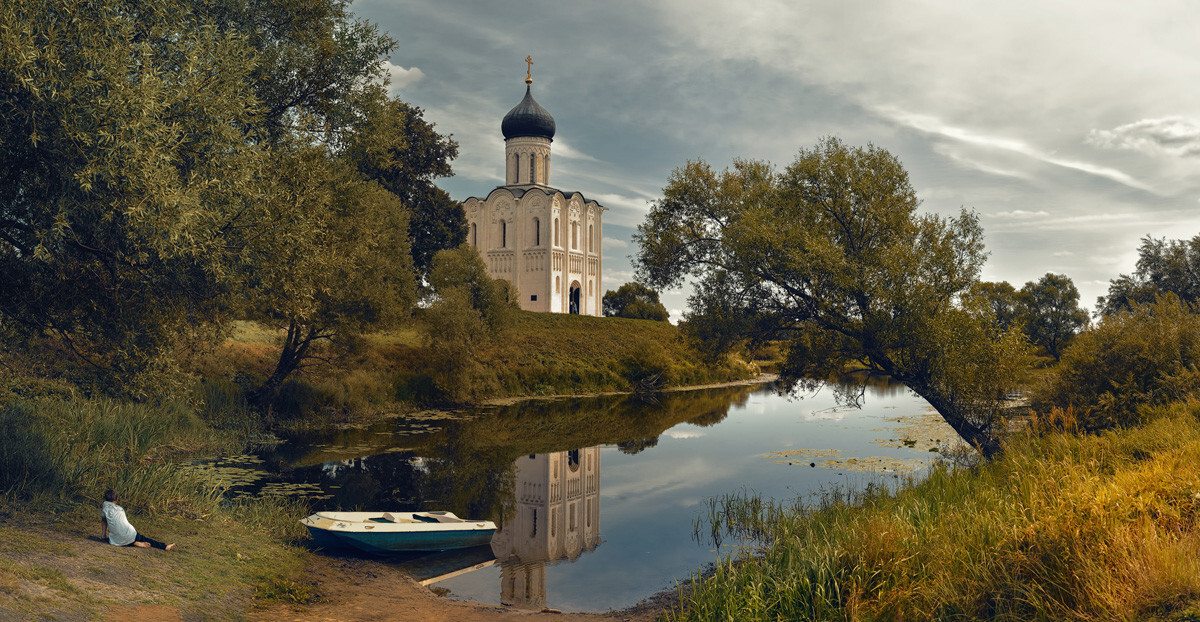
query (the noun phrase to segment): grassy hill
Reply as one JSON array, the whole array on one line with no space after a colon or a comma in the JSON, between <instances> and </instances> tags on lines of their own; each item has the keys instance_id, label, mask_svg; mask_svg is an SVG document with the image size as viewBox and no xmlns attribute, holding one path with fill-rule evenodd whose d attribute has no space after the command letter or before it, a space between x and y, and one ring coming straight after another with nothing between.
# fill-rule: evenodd
<instances>
[{"instance_id":1,"label":"grassy hill","mask_svg":"<svg viewBox=\"0 0 1200 622\"><path fill-rule=\"evenodd\" d=\"M446 375L430 345L434 338L419 314L398 330L367 336L357 348L341 356L305 369L282 387L273 413L292 418L321 412L343 414L508 397L579 394L705 384L751 378L759 372L758 366L733 356L711 361L688 343L678 327L665 322L516 311L509 327L471 352L471 373ZM236 401L239 393L268 375L274 362L276 333L250 324L240 324L230 339L202 362L198 370L205 379L202 401Z\"/></svg>"}]
</instances>

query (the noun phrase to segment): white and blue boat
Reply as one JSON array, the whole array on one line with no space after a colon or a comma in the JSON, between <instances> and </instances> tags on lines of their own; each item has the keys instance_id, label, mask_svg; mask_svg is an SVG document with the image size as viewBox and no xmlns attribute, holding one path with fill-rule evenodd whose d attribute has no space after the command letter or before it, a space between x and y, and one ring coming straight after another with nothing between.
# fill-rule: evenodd
<instances>
[{"instance_id":1,"label":"white and blue boat","mask_svg":"<svg viewBox=\"0 0 1200 622\"><path fill-rule=\"evenodd\" d=\"M488 544L497 528L492 521L461 519L451 512L437 511L421 512L318 512L301 520L319 546L327 548L348 547L371 553L385 553L419 551L434 551L464 548Z\"/></svg>"}]
</instances>

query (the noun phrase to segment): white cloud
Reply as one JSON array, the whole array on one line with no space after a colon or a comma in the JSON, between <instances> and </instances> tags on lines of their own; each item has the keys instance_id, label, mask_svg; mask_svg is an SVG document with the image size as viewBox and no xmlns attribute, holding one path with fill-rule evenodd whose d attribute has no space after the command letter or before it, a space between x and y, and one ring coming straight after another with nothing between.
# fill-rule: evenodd
<instances>
[{"instance_id":1,"label":"white cloud","mask_svg":"<svg viewBox=\"0 0 1200 622\"><path fill-rule=\"evenodd\" d=\"M602 240L602 245L605 250L612 249L621 249L629 247L630 243L624 240L605 236Z\"/></svg>"},{"instance_id":2,"label":"white cloud","mask_svg":"<svg viewBox=\"0 0 1200 622\"><path fill-rule=\"evenodd\" d=\"M1030 211L1017 209L1012 211L991 213L987 215L996 218L1019 219L1026 219L1047 217L1051 215L1044 210Z\"/></svg>"},{"instance_id":3,"label":"white cloud","mask_svg":"<svg viewBox=\"0 0 1200 622\"><path fill-rule=\"evenodd\" d=\"M1179 116L1173 116L1154 119L1147 119L1119 126L1111 130L1091 130L1085 142L1102 148L1129 150L1151 155L1165 154L1177 157L1200 156L1200 120Z\"/></svg>"},{"instance_id":4,"label":"white cloud","mask_svg":"<svg viewBox=\"0 0 1200 622\"><path fill-rule=\"evenodd\" d=\"M420 81L425 75L420 68L414 66L409 69L394 64L389 61L385 61L384 66L385 70L390 78L389 87L389 91L393 96L405 87Z\"/></svg>"},{"instance_id":5,"label":"white cloud","mask_svg":"<svg viewBox=\"0 0 1200 622\"><path fill-rule=\"evenodd\" d=\"M555 157L586 161L589 162L600 162L596 158L581 152L575 149L568 143L561 138L557 138L553 143L552 152Z\"/></svg>"}]
</instances>

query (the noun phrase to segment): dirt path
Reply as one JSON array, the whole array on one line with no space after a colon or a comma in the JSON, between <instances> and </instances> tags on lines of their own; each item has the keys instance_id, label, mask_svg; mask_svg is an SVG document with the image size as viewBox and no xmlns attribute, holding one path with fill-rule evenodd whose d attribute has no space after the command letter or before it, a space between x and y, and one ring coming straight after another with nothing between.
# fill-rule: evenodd
<instances>
[{"instance_id":1,"label":"dirt path","mask_svg":"<svg viewBox=\"0 0 1200 622\"><path fill-rule=\"evenodd\" d=\"M441 598L389 563L368 559L310 555L302 579L318 597L309 605L256 602L249 586L233 579L214 593L196 596L188 572L197 572L197 559L209 554L197 540L172 552L113 547L87 531L84 524L51 526L9 521L0 514L0 622L48 619L64 621L149 622L190 622L194 620L229 620L319 622L371 622L420 620L424 622L538 621L610 621L651 622L667 603L649 603L627 611L598 614L582 614L533 611Z\"/></svg>"},{"instance_id":2,"label":"dirt path","mask_svg":"<svg viewBox=\"0 0 1200 622\"><path fill-rule=\"evenodd\" d=\"M292 622L371 622L421 620L425 622L464 622L545 620L559 622L609 621L649 622L654 620L661 605L648 604L631 610L601 614L562 613L551 610L535 611L461 601L437 596L401 571L384 564L367 560L334 560L323 558L311 564L312 575L322 596L321 601L310 605L294 606L279 604L253 612L248 619L257 622L287 621Z\"/></svg>"}]
</instances>

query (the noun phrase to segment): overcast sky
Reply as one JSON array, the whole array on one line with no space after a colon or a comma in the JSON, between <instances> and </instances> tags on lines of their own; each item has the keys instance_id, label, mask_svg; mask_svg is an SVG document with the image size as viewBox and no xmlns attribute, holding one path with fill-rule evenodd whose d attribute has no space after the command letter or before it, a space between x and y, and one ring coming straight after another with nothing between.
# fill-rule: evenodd
<instances>
[{"instance_id":1,"label":"overcast sky","mask_svg":"<svg viewBox=\"0 0 1200 622\"><path fill-rule=\"evenodd\" d=\"M673 170L693 158L724 168L736 157L771 161L781 168L823 136L834 135L853 145L872 143L900 157L927 211L953 216L963 206L979 213L990 255L982 277L1021 285L1051 271L1072 277L1089 309L1113 277L1133 269L1140 237L1183 239L1200 231L1200 1L1051 1L1044 0L891 2L883 1L610 0L592 3L431 0L360 0L352 6L358 15L379 24L399 42L391 61L394 94L424 109L426 117L461 145L454 177L439 183L457 200L483 195L503 182L503 143L499 120L524 97L525 56L533 56L534 98L556 118L557 132L552 147L551 184L605 204L605 290L633 279L628 256L636 252L630 237ZM685 296L676 291L663 297L675 320L686 306Z\"/></svg>"}]
</instances>

